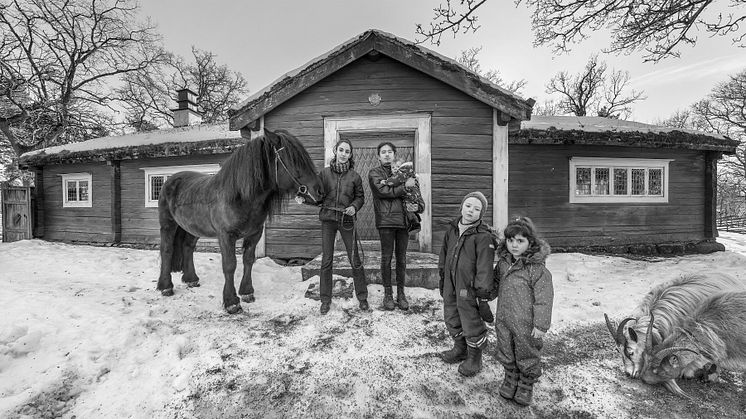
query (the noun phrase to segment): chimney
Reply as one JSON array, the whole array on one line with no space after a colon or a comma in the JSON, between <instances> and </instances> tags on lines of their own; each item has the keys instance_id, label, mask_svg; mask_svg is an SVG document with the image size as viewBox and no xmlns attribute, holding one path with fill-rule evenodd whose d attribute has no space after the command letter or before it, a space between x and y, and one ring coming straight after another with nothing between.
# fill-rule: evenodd
<instances>
[{"instance_id":1,"label":"chimney","mask_svg":"<svg viewBox=\"0 0 746 419\"><path fill-rule=\"evenodd\" d=\"M177 90L177 99L176 101L178 106L176 109L172 109L174 120L173 127L181 127L194 125L198 125L202 123L202 115L198 111L197 102L197 96L194 92L187 88Z\"/></svg>"}]
</instances>

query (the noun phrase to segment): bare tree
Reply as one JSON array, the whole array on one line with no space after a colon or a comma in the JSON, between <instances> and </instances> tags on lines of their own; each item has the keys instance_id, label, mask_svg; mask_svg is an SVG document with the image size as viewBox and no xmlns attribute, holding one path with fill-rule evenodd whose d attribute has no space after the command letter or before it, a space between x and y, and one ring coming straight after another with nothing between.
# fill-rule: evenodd
<instances>
[{"instance_id":1,"label":"bare tree","mask_svg":"<svg viewBox=\"0 0 746 419\"><path fill-rule=\"evenodd\" d=\"M481 69L481 65L479 61L478 56L482 49L481 45L480 47L474 47L461 51L460 55L457 59L458 62L477 74L485 78L495 84L517 94L527 85L527 81L524 79L507 82L503 79L498 70L491 69L485 72Z\"/></svg>"},{"instance_id":2,"label":"bare tree","mask_svg":"<svg viewBox=\"0 0 746 419\"><path fill-rule=\"evenodd\" d=\"M734 177L734 183L741 186L741 196L746 198L746 69L735 75L730 76L729 80L718 84L706 98L692 105L692 113L695 118L694 124L700 129L725 135L740 142L734 156L725 158L720 165L725 171Z\"/></svg>"},{"instance_id":3,"label":"bare tree","mask_svg":"<svg viewBox=\"0 0 746 419\"><path fill-rule=\"evenodd\" d=\"M686 109L679 109L674 112L670 117L662 120L657 121L653 124L672 128L688 129L692 129L692 114L690 110Z\"/></svg>"},{"instance_id":4,"label":"bare tree","mask_svg":"<svg viewBox=\"0 0 746 419\"><path fill-rule=\"evenodd\" d=\"M634 102L645 99L644 92L632 90L629 94L625 93L629 83L629 73L613 70L608 75L606 63L598 60L598 56L594 55L590 58L582 72L573 75L566 71L560 71L549 82L546 87L546 93L560 95L560 99L557 104L560 112L580 116L591 114L605 117L620 118L627 118L631 112L631 106Z\"/></svg>"},{"instance_id":5,"label":"bare tree","mask_svg":"<svg viewBox=\"0 0 746 419\"><path fill-rule=\"evenodd\" d=\"M560 108L557 102L553 100L549 99L545 99L543 103L538 103L533 107L532 116L552 116L559 115L563 113Z\"/></svg>"},{"instance_id":6,"label":"bare tree","mask_svg":"<svg viewBox=\"0 0 746 419\"><path fill-rule=\"evenodd\" d=\"M100 134L110 123L105 114L110 104L108 83L125 74L146 68L164 57L154 26L148 22L138 23L137 16L138 4L132 0L70 0L65 2L37 0L16 0L0 2L0 92L5 110L0 116L0 131L12 148L15 155L37 147L86 139Z\"/></svg>"},{"instance_id":7,"label":"bare tree","mask_svg":"<svg viewBox=\"0 0 746 419\"><path fill-rule=\"evenodd\" d=\"M215 53L192 48L193 62L188 62L180 56L171 55L162 63L146 71L133 72L126 76L124 85L117 90L117 95L126 111L126 117L128 124L138 130L148 130L173 124L172 107L177 89L188 88L194 90L198 97L198 105L203 115L203 121L207 123L221 122L227 120L227 109L236 104L248 93L245 80L241 73L231 71L227 65L218 65Z\"/></svg>"},{"instance_id":8,"label":"bare tree","mask_svg":"<svg viewBox=\"0 0 746 419\"><path fill-rule=\"evenodd\" d=\"M606 28L611 31L611 43L606 52L628 52L636 50L645 50L644 60L656 62L667 57L680 55L678 48L684 44L696 44L696 34L702 32L711 36L730 36L733 44L741 47L745 46L746 0L714 1L710 0L660 1L643 2L635 0L596 1L592 0L515 0L516 5L523 3L532 11L531 22L535 37L534 45L552 45L556 52L567 52L572 44L583 41L596 31ZM476 10L487 1L468 1L449 2L434 9L435 14L427 30L419 23L415 32L421 36L420 42L427 40L439 45L442 33L451 32L454 36L460 32L476 31L479 27ZM724 11L727 6L728 12L714 12L717 8Z\"/></svg>"}]
</instances>

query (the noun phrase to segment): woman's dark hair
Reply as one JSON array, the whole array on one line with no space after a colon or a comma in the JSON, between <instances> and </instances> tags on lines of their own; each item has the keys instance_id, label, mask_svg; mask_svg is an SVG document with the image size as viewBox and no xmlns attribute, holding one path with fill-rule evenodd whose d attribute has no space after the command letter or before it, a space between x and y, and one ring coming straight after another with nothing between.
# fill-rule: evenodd
<instances>
[{"instance_id":1,"label":"woman's dark hair","mask_svg":"<svg viewBox=\"0 0 746 419\"><path fill-rule=\"evenodd\" d=\"M504 230L504 236L505 240L512 238L518 235L521 235L529 241L529 246L526 252L528 254L533 254L539 251L540 247L538 234L534 224L530 218L519 216L510 220Z\"/></svg>"},{"instance_id":2,"label":"woman's dark hair","mask_svg":"<svg viewBox=\"0 0 746 419\"><path fill-rule=\"evenodd\" d=\"M397 150L397 149L395 145L393 143L386 141L388 142L381 142L377 147L377 155L380 155L380 151L382 147L387 146L389 146L395 154Z\"/></svg>"},{"instance_id":3,"label":"woman's dark hair","mask_svg":"<svg viewBox=\"0 0 746 419\"><path fill-rule=\"evenodd\" d=\"M333 151L334 149L334 156L332 159L333 162L336 161L336 151L338 147L341 143L347 143L350 148L350 154L349 161L348 159L350 169L353 169L355 164L354 157L354 149L349 139L341 139L337 141L337 142L334 146Z\"/></svg>"}]
</instances>

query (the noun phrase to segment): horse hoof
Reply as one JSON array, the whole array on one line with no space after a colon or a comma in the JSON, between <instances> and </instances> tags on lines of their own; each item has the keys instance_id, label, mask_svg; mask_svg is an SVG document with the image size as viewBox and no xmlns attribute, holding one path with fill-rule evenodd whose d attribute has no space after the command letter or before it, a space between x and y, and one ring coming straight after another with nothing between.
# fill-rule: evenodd
<instances>
[{"instance_id":1,"label":"horse hoof","mask_svg":"<svg viewBox=\"0 0 746 419\"><path fill-rule=\"evenodd\" d=\"M200 283L197 281L193 282L186 282L186 286L190 288L199 287L200 287Z\"/></svg>"},{"instance_id":2,"label":"horse hoof","mask_svg":"<svg viewBox=\"0 0 746 419\"><path fill-rule=\"evenodd\" d=\"M230 314L237 314L243 312L243 310L240 304L240 303L232 305L226 307L226 311Z\"/></svg>"},{"instance_id":3,"label":"horse hoof","mask_svg":"<svg viewBox=\"0 0 746 419\"><path fill-rule=\"evenodd\" d=\"M161 290L162 297L163 296L173 296L174 294L173 288L167 288L169 289L165 289Z\"/></svg>"},{"instance_id":4,"label":"horse hoof","mask_svg":"<svg viewBox=\"0 0 746 419\"><path fill-rule=\"evenodd\" d=\"M248 294L246 295L242 295L241 298L242 301L247 303L251 303L255 302L255 298L253 294Z\"/></svg>"}]
</instances>

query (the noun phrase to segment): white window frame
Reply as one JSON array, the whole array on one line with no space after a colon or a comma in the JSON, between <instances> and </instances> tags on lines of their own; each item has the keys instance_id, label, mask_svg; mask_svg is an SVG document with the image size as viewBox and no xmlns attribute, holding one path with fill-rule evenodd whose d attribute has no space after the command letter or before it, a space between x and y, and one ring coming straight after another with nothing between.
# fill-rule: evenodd
<instances>
[{"instance_id":1,"label":"white window frame","mask_svg":"<svg viewBox=\"0 0 746 419\"><path fill-rule=\"evenodd\" d=\"M215 164L190 165L172 166L164 166L139 168L144 171L145 192L144 197L145 207L158 207L158 200L150 200L151 194L151 182L150 180L152 176L165 176L164 182L173 174L183 171L193 171L208 174L216 174L220 169L220 164Z\"/></svg>"},{"instance_id":2,"label":"white window frame","mask_svg":"<svg viewBox=\"0 0 746 419\"><path fill-rule=\"evenodd\" d=\"M674 159L612 158L587 157L570 157L569 179L570 183L569 198L569 203L669 203L669 164ZM662 195L633 195L629 194L631 186L631 178L628 178L628 195L614 195L614 181L613 170L618 168L635 169L646 169L646 174L648 169L662 169L663 174L662 179L663 184ZM609 195L576 195L577 168L609 168ZM591 192L595 187L595 176L591 170ZM645 175L645 190L648 190L649 176Z\"/></svg>"},{"instance_id":3,"label":"white window frame","mask_svg":"<svg viewBox=\"0 0 746 419\"><path fill-rule=\"evenodd\" d=\"M61 174L62 190L62 196L63 208L92 207L92 198L93 192L92 177L91 173L69 173L65 174ZM68 187L68 183L73 181L75 182L88 181L88 199L85 201L69 201L67 195Z\"/></svg>"}]
</instances>

